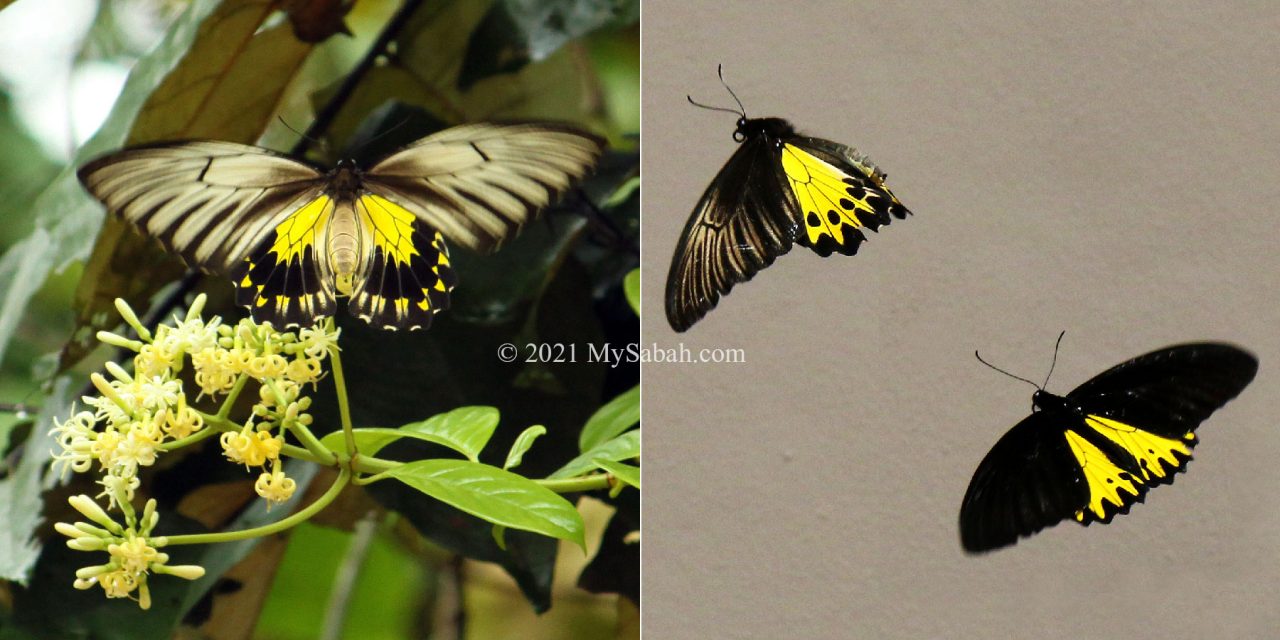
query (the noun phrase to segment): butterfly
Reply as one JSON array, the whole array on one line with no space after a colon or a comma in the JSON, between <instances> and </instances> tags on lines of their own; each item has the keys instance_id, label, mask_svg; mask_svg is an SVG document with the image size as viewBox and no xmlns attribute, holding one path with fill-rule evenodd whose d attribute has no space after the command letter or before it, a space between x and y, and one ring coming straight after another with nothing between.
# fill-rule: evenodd
<instances>
[{"instance_id":1,"label":"butterfly","mask_svg":"<svg viewBox=\"0 0 1280 640\"><path fill-rule=\"evenodd\" d=\"M959 521L962 547L974 554L1006 546L1068 518L1085 525L1095 522L1109 523L1115 515L1127 513L1132 505L1143 500L1149 488L1174 481L1174 475L1184 470L1198 441L1195 429L1216 410L1235 397L1253 380L1259 363L1252 354L1229 344L1203 342L1171 346L1131 359L1096 376L1064 396L1053 395L1038 385L1032 397L1033 411L997 442L975 471L961 506Z\"/></svg>"},{"instance_id":2,"label":"butterfly","mask_svg":"<svg viewBox=\"0 0 1280 640\"><path fill-rule=\"evenodd\" d=\"M865 156L853 148L827 140L798 134L788 121L778 118L748 118L738 97L729 89L740 109L734 110L702 105L688 98L694 106L740 114L733 137L740 145L703 194L684 229L672 259L666 287L666 314L671 327L679 333L687 330L713 308L738 283L748 280L797 243L826 258L835 252L853 256L866 238L863 229L873 230L911 214L884 184L886 175Z\"/></svg>"},{"instance_id":3,"label":"butterfly","mask_svg":"<svg viewBox=\"0 0 1280 640\"><path fill-rule=\"evenodd\" d=\"M92 160L77 172L81 183L109 209L199 269L232 278L238 304L248 306L256 319L280 326L311 325L318 317L334 315L338 296L348 297L351 314L386 330L427 328L434 314L446 309L456 280L445 239L480 252L492 251L593 169L604 148L601 138L564 125L535 123L503 124L480 123L449 128L414 142L363 169L346 159L329 171L260 147L217 141L178 141L132 147Z\"/></svg>"}]
</instances>

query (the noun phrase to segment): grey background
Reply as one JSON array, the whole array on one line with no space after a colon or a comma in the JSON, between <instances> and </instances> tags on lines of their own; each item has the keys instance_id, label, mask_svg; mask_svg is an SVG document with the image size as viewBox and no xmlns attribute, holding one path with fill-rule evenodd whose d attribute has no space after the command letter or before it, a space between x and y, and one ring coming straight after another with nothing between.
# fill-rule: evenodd
<instances>
[{"instance_id":1,"label":"grey background","mask_svg":"<svg viewBox=\"0 0 1280 640\"><path fill-rule=\"evenodd\" d=\"M650 638L921 638L1280 637L1280 310L1275 243L1280 197L1280 3L716 2L646 0L643 14L644 345L745 348L746 364L649 364L644 367L645 481L644 630ZM1189 470L1109 525L1084 528L1069 521L986 557L966 557L957 542L958 507L973 471L994 442L1029 411L1031 388L978 365L972 351L1028 378L1043 379L1058 331L1067 331L1050 390L1061 394L1118 362L1178 341L1226 339L1254 350L1263 364L1253 385L1205 424ZM695 201L732 150L733 115L693 109L684 98L732 105L714 75L717 61L752 116L785 116L804 132L855 145L889 173L889 184L916 215L873 234L857 256L822 259L800 247L738 288L688 334L672 333L663 315L663 292L672 249Z\"/></svg>"}]
</instances>

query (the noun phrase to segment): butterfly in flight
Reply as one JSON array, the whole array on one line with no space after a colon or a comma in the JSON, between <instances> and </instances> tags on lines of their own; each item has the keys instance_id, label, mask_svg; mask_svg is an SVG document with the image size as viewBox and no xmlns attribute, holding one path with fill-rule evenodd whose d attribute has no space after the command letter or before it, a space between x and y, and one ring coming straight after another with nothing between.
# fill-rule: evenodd
<instances>
[{"instance_id":1,"label":"butterfly in flight","mask_svg":"<svg viewBox=\"0 0 1280 640\"><path fill-rule=\"evenodd\" d=\"M740 115L733 137L739 147L709 185L684 228L673 257L666 288L666 315L674 331L684 332L711 310L737 283L747 281L797 243L826 258L835 252L853 256L865 238L864 229L876 230L894 218L903 219L910 213L885 185L885 174L864 155L850 147L824 139L799 135L788 121L778 118L747 118L740 99L724 84L740 108L736 110L702 105L687 97L696 106Z\"/></svg>"},{"instance_id":2,"label":"butterfly in flight","mask_svg":"<svg viewBox=\"0 0 1280 640\"><path fill-rule=\"evenodd\" d=\"M1061 397L1024 378L1018 378L1037 387L1032 397L1033 412L999 440L976 469L962 503L959 521L962 547L972 554L1004 547L1068 518L1087 526L1093 522L1109 523L1116 514L1126 514L1134 503L1142 501L1150 488L1173 481L1174 475L1184 470L1198 440L1195 431L1204 420L1243 390L1253 380L1259 363L1252 354L1228 344L1204 342L1170 346L1135 358L1107 370Z\"/></svg>"},{"instance_id":3,"label":"butterfly in flight","mask_svg":"<svg viewBox=\"0 0 1280 640\"><path fill-rule=\"evenodd\" d=\"M351 314L385 329L422 329L449 304L449 294L456 282L445 239L479 252L491 252L593 169L603 150L603 141L595 136L561 124L479 124L452 127L419 140L362 169L346 159L329 171L263 148L219 141L177 141L128 148L91 161L77 172L82 184L111 211L203 271L230 276L236 288L236 302L249 307L255 319L281 326L310 325L319 317L334 315L338 296L348 297Z\"/></svg>"}]
</instances>

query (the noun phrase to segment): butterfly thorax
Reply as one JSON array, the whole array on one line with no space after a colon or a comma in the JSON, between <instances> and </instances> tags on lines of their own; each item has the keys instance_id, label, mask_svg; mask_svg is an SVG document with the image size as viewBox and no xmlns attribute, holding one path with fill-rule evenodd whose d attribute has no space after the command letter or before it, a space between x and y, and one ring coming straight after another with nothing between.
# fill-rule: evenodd
<instances>
[{"instance_id":1,"label":"butterfly thorax","mask_svg":"<svg viewBox=\"0 0 1280 640\"><path fill-rule=\"evenodd\" d=\"M1032 395L1033 406L1033 410L1043 411L1057 415L1069 415L1082 416L1084 413L1081 407L1069 401L1065 398L1043 390L1038 390Z\"/></svg>"},{"instance_id":2,"label":"butterfly thorax","mask_svg":"<svg viewBox=\"0 0 1280 640\"><path fill-rule=\"evenodd\" d=\"M739 142L759 136L763 136L776 144L786 138L793 137L795 133L794 127L786 120L779 118L763 118L749 119L744 117L739 119L734 135L734 139Z\"/></svg>"},{"instance_id":3,"label":"butterfly thorax","mask_svg":"<svg viewBox=\"0 0 1280 640\"><path fill-rule=\"evenodd\" d=\"M354 288L354 280L361 263L364 244L362 229L355 204L362 191L360 174L352 162L342 161L331 173L327 194L333 200L334 210L325 233L325 248L328 266L332 271L334 285L339 294L351 296Z\"/></svg>"}]
</instances>

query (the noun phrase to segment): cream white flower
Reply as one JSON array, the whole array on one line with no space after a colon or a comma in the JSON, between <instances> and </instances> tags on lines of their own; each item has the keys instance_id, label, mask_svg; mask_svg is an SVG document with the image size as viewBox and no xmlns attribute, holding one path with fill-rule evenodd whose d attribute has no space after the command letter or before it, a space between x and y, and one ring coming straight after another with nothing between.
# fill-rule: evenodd
<instances>
[{"instance_id":1,"label":"cream white flower","mask_svg":"<svg viewBox=\"0 0 1280 640\"><path fill-rule=\"evenodd\" d=\"M283 466L278 458L273 463L272 471L269 473L265 472L261 474L255 484L255 491L269 502L268 507L285 502L293 495L297 487L296 483L293 479L286 476L283 471Z\"/></svg>"},{"instance_id":2,"label":"cream white flower","mask_svg":"<svg viewBox=\"0 0 1280 640\"><path fill-rule=\"evenodd\" d=\"M88 496L78 495L68 499L74 508L106 529L82 522L71 525L62 522L55 525L56 530L69 538L67 543L70 548L83 551L107 551L108 559L105 564L87 566L77 570L73 587L82 590L100 586L107 598L132 598L134 593L141 609L148 609L152 603L147 582L150 573L165 574L191 580L204 576L204 568L191 565L168 566L169 555L159 550L165 539L151 537L151 532L159 520L154 499L147 501L142 516L135 522L131 514L128 521L132 523L127 528L112 520Z\"/></svg>"}]
</instances>

